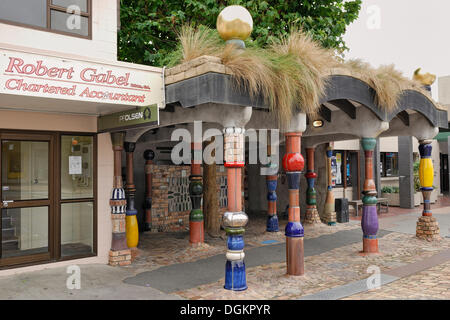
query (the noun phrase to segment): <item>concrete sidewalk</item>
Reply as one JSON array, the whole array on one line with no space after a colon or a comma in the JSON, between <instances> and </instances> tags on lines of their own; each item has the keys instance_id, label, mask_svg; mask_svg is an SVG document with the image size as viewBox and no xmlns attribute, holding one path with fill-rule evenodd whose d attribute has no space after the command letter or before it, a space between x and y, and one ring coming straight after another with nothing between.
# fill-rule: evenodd
<instances>
[{"instance_id":1,"label":"concrete sidewalk","mask_svg":"<svg viewBox=\"0 0 450 320\"><path fill-rule=\"evenodd\" d=\"M122 268L113 267L105 265L91 264L93 265L80 265L81 275L81 289L67 289L66 282L70 274L66 273L66 268L64 267L24 273L3 278L0 278L0 300L10 299L53 300L51 299L73 300L77 300L81 299L86 300L145 300L149 299L153 300L180 299L178 295L170 295L149 287L139 287L126 284L121 280L130 275L128 271Z\"/></svg>"},{"instance_id":2,"label":"concrete sidewalk","mask_svg":"<svg viewBox=\"0 0 450 320\"><path fill-rule=\"evenodd\" d=\"M412 234L416 234L416 224L418 219L421 215L421 213L413 212L412 213L404 214L393 216L385 217L381 216L379 220L380 229L388 230L394 232L398 232ZM432 209L433 215L438 222L440 229L440 233L441 237L445 237L450 238L450 207L446 207L442 208Z\"/></svg>"}]
</instances>

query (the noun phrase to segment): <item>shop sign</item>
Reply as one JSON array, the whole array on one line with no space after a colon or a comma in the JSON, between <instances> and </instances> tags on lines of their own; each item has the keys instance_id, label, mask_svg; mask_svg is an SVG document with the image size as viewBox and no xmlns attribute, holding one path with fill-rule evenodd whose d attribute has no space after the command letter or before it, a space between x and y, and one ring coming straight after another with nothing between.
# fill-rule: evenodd
<instances>
[{"instance_id":1,"label":"shop sign","mask_svg":"<svg viewBox=\"0 0 450 320\"><path fill-rule=\"evenodd\" d=\"M114 131L145 126L155 126L159 125L159 109L157 105L153 103L153 105L141 107L126 111L111 114L99 117L98 120L98 132Z\"/></svg>"},{"instance_id":2,"label":"shop sign","mask_svg":"<svg viewBox=\"0 0 450 320\"><path fill-rule=\"evenodd\" d=\"M156 103L162 106L164 99L164 86L161 68L150 68L146 70L147 66L139 66L143 69L130 65L130 67L120 65L103 63L93 63L85 61L67 59L8 50L0 48L0 94L18 95L72 100L110 104L115 104L139 106L146 106Z\"/></svg>"}]
</instances>

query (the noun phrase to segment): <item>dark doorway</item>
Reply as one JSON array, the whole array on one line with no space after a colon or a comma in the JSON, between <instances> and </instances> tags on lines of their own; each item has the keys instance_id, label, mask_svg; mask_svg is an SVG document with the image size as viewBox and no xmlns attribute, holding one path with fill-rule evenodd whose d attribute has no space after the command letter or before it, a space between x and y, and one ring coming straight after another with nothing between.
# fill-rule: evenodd
<instances>
[{"instance_id":1,"label":"dark doorway","mask_svg":"<svg viewBox=\"0 0 450 320\"><path fill-rule=\"evenodd\" d=\"M448 193L449 191L449 174L448 159L448 155L446 154L442 154L441 152L440 157L440 170L441 180L440 178L441 184L441 192L444 193Z\"/></svg>"}]
</instances>

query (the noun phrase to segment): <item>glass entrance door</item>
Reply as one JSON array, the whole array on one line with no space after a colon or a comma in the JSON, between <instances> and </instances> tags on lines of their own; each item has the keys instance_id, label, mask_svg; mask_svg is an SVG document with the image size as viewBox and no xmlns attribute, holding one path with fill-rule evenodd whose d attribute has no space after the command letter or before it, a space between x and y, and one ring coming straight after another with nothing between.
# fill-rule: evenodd
<instances>
[{"instance_id":1,"label":"glass entrance door","mask_svg":"<svg viewBox=\"0 0 450 320\"><path fill-rule=\"evenodd\" d=\"M0 259L0 266L6 265L27 263L44 260L49 260L53 255L53 240L52 225L54 208L53 175L53 139L52 135L0 133L1 185L0 191L1 195L1 212L0 235L1 240Z\"/></svg>"}]
</instances>

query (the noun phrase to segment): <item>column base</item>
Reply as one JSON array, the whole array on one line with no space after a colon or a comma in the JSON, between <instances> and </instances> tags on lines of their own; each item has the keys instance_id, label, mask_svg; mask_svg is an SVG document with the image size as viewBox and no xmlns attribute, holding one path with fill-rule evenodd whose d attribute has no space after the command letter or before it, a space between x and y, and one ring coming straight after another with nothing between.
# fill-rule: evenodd
<instances>
[{"instance_id":1,"label":"column base","mask_svg":"<svg viewBox=\"0 0 450 320\"><path fill-rule=\"evenodd\" d=\"M131 262L133 262L137 257L139 253L139 251L137 247L133 247L135 248L130 248L131 254Z\"/></svg>"},{"instance_id":2,"label":"column base","mask_svg":"<svg viewBox=\"0 0 450 320\"><path fill-rule=\"evenodd\" d=\"M288 275L299 276L304 274L304 250L303 237L286 237L286 251L287 273Z\"/></svg>"},{"instance_id":3,"label":"column base","mask_svg":"<svg viewBox=\"0 0 450 320\"><path fill-rule=\"evenodd\" d=\"M360 252L361 255L378 254L379 254L378 244L378 240L375 235L375 238L371 238L363 237L363 251Z\"/></svg>"},{"instance_id":4,"label":"column base","mask_svg":"<svg viewBox=\"0 0 450 320\"><path fill-rule=\"evenodd\" d=\"M322 223L317 209L316 207L310 207L312 208L307 208L306 211L304 223L309 224L318 224Z\"/></svg>"},{"instance_id":5,"label":"column base","mask_svg":"<svg viewBox=\"0 0 450 320\"><path fill-rule=\"evenodd\" d=\"M266 232L278 232L279 230L279 226L278 217L275 213L275 215L269 216L268 217L267 221Z\"/></svg>"},{"instance_id":6,"label":"column base","mask_svg":"<svg viewBox=\"0 0 450 320\"><path fill-rule=\"evenodd\" d=\"M129 265L131 264L132 256L130 248L125 250L116 251L110 250L109 255L109 260L108 264L112 266L124 266Z\"/></svg>"},{"instance_id":7,"label":"column base","mask_svg":"<svg viewBox=\"0 0 450 320\"><path fill-rule=\"evenodd\" d=\"M194 246L204 243L204 222L202 221L191 221L189 222L190 236L189 241L191 245L192 246Z\"/></svg>"},{"instance_id":8,"label":"column base","mask_svg":"<svg viewBox=\"0 0 450 320\"><path fill-rule=\"evenodd\" d=\"M322 222L328 225L333 226L331 225L336 225L337 220L336 216L336 212L328 212L327 214L326 212L322 218Z\"/></svg>"},{"instance_id":9,"label":"column base","mask_svg":"<svg viewBox=\"0 0 450 320\"><path fill-rule=\"evenodd\" d=\"M440 229L435 217L429 216L423 216L418 218L416 229L416 235L419 239L431 241L441 239L440 234Z\"/></svg>"},{"instance_id":10,"label":"column base","mask_svg":"<svg viewBox=\"0 0 450 320\"><path fill-rule=\"evenodd\" d=\"M227 261L225 269L225 283L224 288L228 290L238 291L242 291L247 289L245 264L243 260L237 261Z\"/></svg>"}]
</instances>

